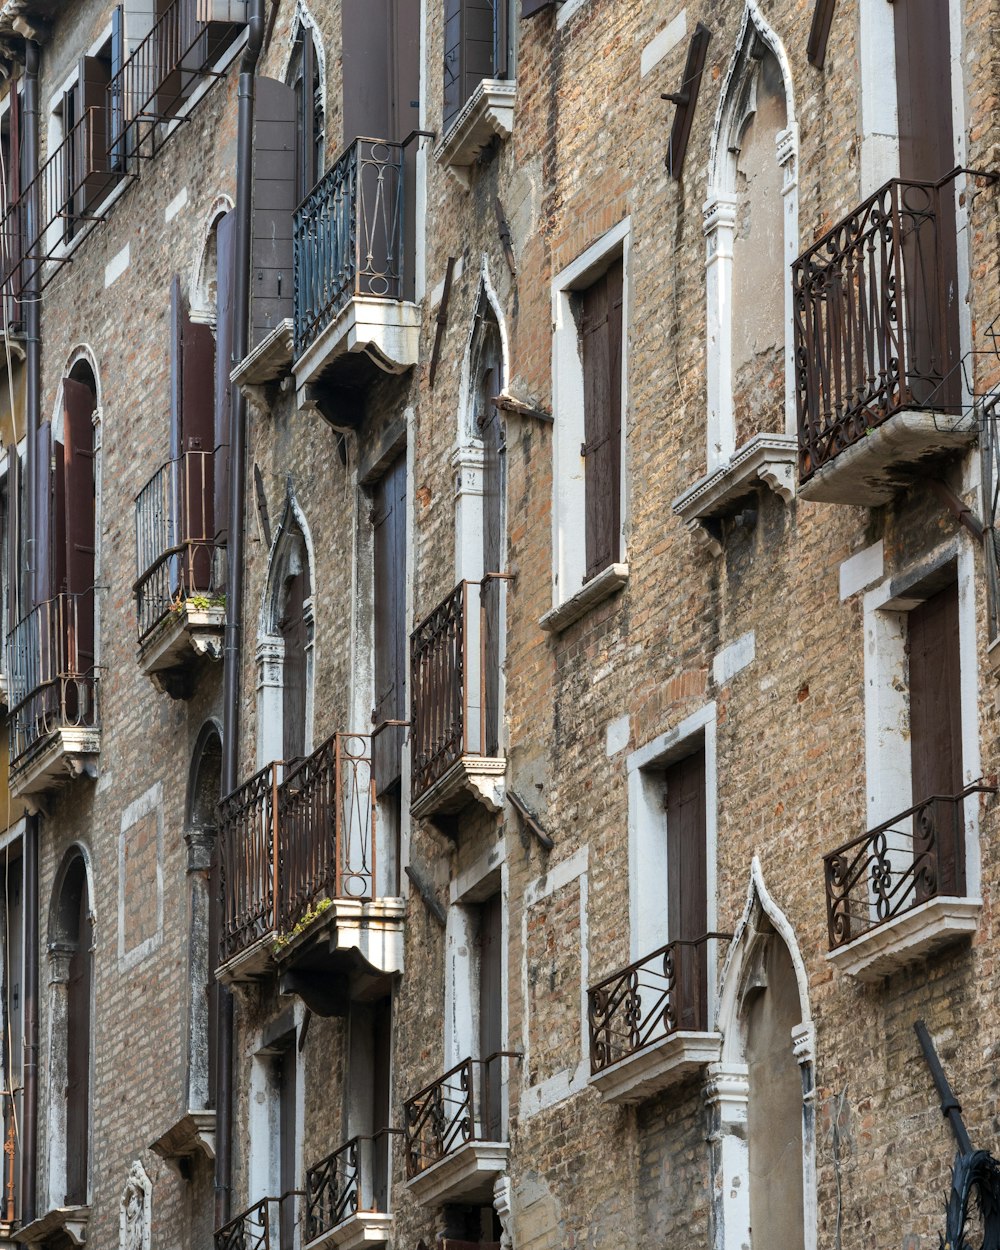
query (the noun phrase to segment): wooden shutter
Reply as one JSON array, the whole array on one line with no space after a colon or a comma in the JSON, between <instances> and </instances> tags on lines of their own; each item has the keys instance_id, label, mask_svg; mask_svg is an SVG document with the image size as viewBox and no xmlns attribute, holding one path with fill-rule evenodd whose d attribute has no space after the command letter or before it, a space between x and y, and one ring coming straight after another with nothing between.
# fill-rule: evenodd
<instances>
[{"instance_id":1,"label":"wooden shutter","mask_svg":"<svg viewBox=\"0 0 1000 1250\"><path fill-rule=\"evenodd\" d=\"M121 75L125 59L124 20L124 5L117 5L112 11L111 55L110 66L111 80L114 85L107 95L107 131L108 169L119 172L123 167L124 155L122 140L125 116L124 83Z\"/></svg>"},{"instance_id":2,"label":"wooden shutter","mask_svg":"<svg viewBox=\"0 0 1000 1250\"><path fill-rule=\"evenodd\" d=\"M265 77L257 77L254 128L251 323L251 348L255 347L283 320L293 315L293 214L296 207L296 162L297 140L295 91L289 86Z\"/></svg>"},{"instance_id":3,"label":"wooden shutter","mask_svg":"<svg viewBox=\"0 0 1000 1250\"><path fill-rule=\"evenodd\" d=\"M29 466L33 474L35 489L34 499L33 550L30 554L33 576L32 598L34 606L52 598L55 591L52 562L53 546L53 521L54 501L52 465L52 434L50 421L43 421L36 432L33 461Z\"/></svg>"},{"instance_id":4,"label":"wooden shutter","mask_svg":"<svg viewBox=\"0 0 1000 1250\"><path fill-rule=\"evenodd\" d=\"M523 19L532 17L550 8L554 8L557 0L521 0L521 18Z\"/></svg>"},{"instance_id":5,"label":"wooden shutter","mask_svg":"<svg viewBox=\"0 0 1000 1250\"><path fill-rule=\"evenodd\" d=\"M406 496L406 454L398 457L375 488L373 505L374 548L375 725L387 720L405 719L405 587L406 565L405 526ZM373 764L378 794L383 793L398 782L401 770L402 730L389 728L377 735L373 747Z\"/></svg>"},{"instance_id":6,"label":"wooden shutter","mask_svg":"<svg viewBox=\"0 0 1000 1250\"><path fill-rule=\"evenodd\" d=\"M502 1030L503 989L502 976L502 898L498 892L480 906L479 915L479 1057L483 1061L500 1051L503 1045ZM501 1063L496 1059L481 1071L481 1097L480 1118L485 1140L502 1141Z\"/></svg>"},{"instance_id":7,"label":"wooden shutter","mask_svg":"<svg viewBox=\"0 0 1000 1250\"><path fill-rule=\"evenodd\" d=\"M585 459L586 546L586 579L591 578L618 559L620 552L620 509L623 265L619 259L596 283L580 294L580 341L584 387L584 418L585 440L582 451Z\"/></svg>"},{"instance_id":8,"label":"wooden shutter","mask_svg":"<svg viewBox=\"0 0 1000 1250\"><path fill-rule=\"evenodd\" d=\"M62 472L65 544L65 586L68 593L77 597L75 606L67 615L67 655L72 671L82 674L92 673L95 660L94 582L96 552L95 529L96 525L93 426L94 396L88 387L71 379L63 379L64 431Z\"/></svg>"},{"instance_id":9,"label":"wooden shutter","mask_svg":"<svg viewBox=\"0 0 1000 1250\"><path fill-rule=\"evenodd\" d=\"M279 1186L281 1195L288 1195L297 1188L296 1149L298 1135L296 1109L296 1050L294 1044L290 1044L283 1052L278 1060L279 1112ZM280 1210L280 1245L292 1247L295 1239L295 1199L290 1196L282 1202Z\"/></svg>"},{"instance_id":10,"label":"wooden shutter","mask_svg":"<svg viewBox=\"0 0 1000 1250\"><path fill-rule=\"evenodd\" d=\"M213 450L215 439L215 387L217 383L214 335L209 326L193 322L182 304L179 278L175 275L171 284L170 459L178 462L171 501L173 522L168 535L171 545L191 544L177 566L171 568L171 591L206 592L211 580L211 556L207 546L214 534L213 496L214 486Z\"/></svg>"},{"instance_id":11,"label":"wooden shutter","mask_svg":"<svg viewBox=\"0 0 1000 1250\"><path fill-rule=\"evenodd\" d=\"M448 126L484 78L493 78L496 70L494 54L494 14L492 0L445 0L444 105L443 115L444 125Z\"/></svg>"},{"instance_id":12,"label":"wooden shutter","mask_svg":"<svg viewBox=\"0 0 1000 1250\"><path fill-rule=\"evenodd\" d=\"M229 428L231 404L231 381L233 341L236 213L232 210L219 220L216 229L217 279L215 392L214 401L214 489L213 496L216 545L225 544L227 535L229 500Z\"/></svg>"},{"instance_id":13,"label":"wooden shutter","mask_svg":"<svg viewBox=\"0 0 1000 1250\"><path fill-rule=\"evenodd\" d=\"M705 762L703 749L667 769L665 776L666 793L668 889L667 910L669 940L691 941L703 937L707 930L707 895ZM679 1027L696 1029L705 1028L704 1011L707 989L704 947L681 947L675 958L680 978Z\"/></svg>"},{"instance_id":14,"label":"wooden shutter","mask_svg":"<svg viewBox=\"0 0 1000 1250\"><path fill-rule=\"evenodd\" d=\"M390 27L391 0L342 0L343 58L343 142L345 146L359 136L395 138L390 132L390 109L389 58L391 54ZM416 18L418 6L411 6Z\"/></svg>"},{"instance_id":15,"label":"wooden shutter","mask_svg":"<svg viewBox=\"0 0 1000 1250\"><path fill-rule=\"evenodd\" d=\"M318 176L316 145L317 134L316 97L317 64L312 28L302 23L299 28L298 39L300 47L300 72L295 84L297 127L296 174L296 200L301 201L313 187Z\"/></svg>"},{"instance_id":16,"label":"wooden shutter","mask_svg":"<svg viewBox=\"0 0 1000 1250\"><path fill-rule=\"evenodd\" d=\"M491 400L501 390L497 369L490 369L484 378L480 393L484 409L478 421L484 450L483 488L483 574L502 572L505 553L503 514L504 470L503 429L498 410ZM500 708L501 601L504 583L495 579L485 583L481 589L484 660L483 686L485 737L480 749L484 755L494 757L499 754Z\"/></svg>"},{"instance_id":17,"label":"wooden shutter","mask_svg":"<svg viewBox=\"0 0 1000 1250\"><path fill-rule=\"evenodd\" d=\"M22 515L21 463L15 444L7 447L7 462L5 532L8 595L6 628L8 633L14 629L23 613L21 605Z\"/></svg>"},{"instance_id":18,"label":"wooden shutter","mask_svg":"<svg viewBox=\"0 0 1000 1250\"><path fill-rule=\"evenodd\" d=\"M908 631L912 800L915 805L934 795L957 795L963 788L958 590L955 582L908 613ZM963 894L965 887L963 823L953 806L939 803L929 815L936 821L938 844L938 894ZM919 853L919 831L915 830L915 848Z\"/></svg>"},{"instance_id":19,"label":"wooden shutter","mask_svg":"<svg viewBox=\"0 0 1000 1250\"><path fill-rule=\"evenodd\" d=\"M282 757L287 764L302 757L305 751L306 677L305 651L307 639L305 617L305 602L309 593L303 551L302 568L289 577L285 584L283 611L278 630L284 642L282 729Z\"/></svg>"},{"instance_id":20,"label":"wooden shutter","mask_svg":"<svg viewBox=\"0 0 1000 1250\"><path fill-rule=\"evenodd\" d=\"M390 1100L392 1021L391 997L385 997L375 1002L372 1013L372 1024L374 1036L374 1057L372 1077L372 1109L370 1125L373 1135L389 1127L391 1115ZM389 1170L391 1136L375 1137L372 1143L373 1159L373 1190L375 1209L384 1212L388 1210Z\"/></svg>"},{"instance_id":21,"label":"wooden shutter","mask_svg":"<svg viewBox=\"0 0 1000 1250\"><path fill-rule=\"evenodd\" d=\"M8 257L6 261L11 273L11 281L5 292L5 297L10 297L6 315L11 323L20 323L22 316L20 293L23 280L22 261L26 248L24 206L19 202L22 188L22 99L19 82L11 86L9 93L8 140L7 156L8 160L5 211L10 211L7 229L3 241Z\"/></svg>"},{"instance_id":22,"label":"wooden shutter","mask_svg":"<svg viewBox=\"0 0 1000 1250\"><path fill-rule=\"evenodd\" d=\"M110 174L108 160L109 137L107 108L108 88L111 78L111 62L100 58L84 56L80 59L75 112L79 127L75 152L76 178L74 189L76 207L81 216L87 216L111 190L114 180Z\"/></svg>"},{"instance_id":23,"label":"wooden shutter","mask_svg":"<svg viewBox=\"0 0 1000 1250\"><path fill-rule=\"evenodd\" d=\"M70 961L67 995L67 1046L66 1205L86 1205L88 1176L91 1029L92 929L85 883L80 891L78 940ZM78 871L83 875L82 865Z\"/></svg>"}]
</instances>

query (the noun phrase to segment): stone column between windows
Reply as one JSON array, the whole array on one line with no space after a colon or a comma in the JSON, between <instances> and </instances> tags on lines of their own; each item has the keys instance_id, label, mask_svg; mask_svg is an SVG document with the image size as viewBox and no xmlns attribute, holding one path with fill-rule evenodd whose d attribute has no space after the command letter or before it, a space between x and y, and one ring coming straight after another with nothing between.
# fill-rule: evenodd
<instances>
[{"instance_id":1,"label":"stone column between windows","mask_svg":"<svg viewBox=\"0 0 1000 1250\"><path fill-rule=\"evenodd\" d=\"M711 1178L711 1214L712 1242L716 1250L736 1250L750 1245L749 1155L747 1132L749 1094L748 1068L746 1064L719 1064L710 1064L703 1093L709 1117L709 1135Z\"/></svg>"}]
</instances>

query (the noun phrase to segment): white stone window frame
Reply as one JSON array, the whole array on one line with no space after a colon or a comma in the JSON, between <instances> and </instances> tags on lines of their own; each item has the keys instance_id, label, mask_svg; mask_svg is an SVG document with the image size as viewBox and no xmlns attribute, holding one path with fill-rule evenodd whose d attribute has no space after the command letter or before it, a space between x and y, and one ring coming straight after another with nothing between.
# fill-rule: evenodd
<instances>
[{"instance_id":1,"label":"white stone window frame","mask_svg":"<svg viewBox=\"0 0 1000 1250\"><path fill-rule=\"evenodd\" d=\"M501 986L509 986L510 917L509 912L509 873L504 842L500 840L466 869L451 877L445 934L444 1071L448 1071L466 1059L485 1059L480 1053L479 972L477 928L477 911L480 904L499 892L501 896ZM501 1061L501 1125L510 1126L510 1074L512 1059ZM509 1002L505 992L501 1010L502 1050L510 1051Z\"/></svg>"},{"instance_id":2,"label":"white stone window frame","mask_svg":"<svg viewBox=\"0 0 1000 1250\"><path fill-rule=\"evenodd\" d=\"M287 538L292 518L302 533L308 566L310 593L303 606L307 637L305 652L306 670L305 729L304 752L308 756L313 750L314 715L316 563L311 531L293 492L289 489L282 519L273 536L267 564L267 574L259 613L256 652L257 768L282 759L283 741L284 643L277 627L281 590L279 580L282 540Z\"/></svg>"},{"instance_id":3,"label":"white stone window frame","mask_svg":"<svg viewBox=\"0 0 1000 1250\"><path fill-rule=\"evenodd\" d=\"M708 419L707 438L707 467L709 474L729 463L737 452L732 369L732 331L733 266L737 202L738 137L755 110L754 77L758 71L751 51L759 38L773 54L782 74L786 105L786 128L777 135L775 159L783 171L783 244L785 415L784 434L794 438L797 428L794 363L794 301L789 267L799 253L798 208L798 133L790 61L781 41L762 15L756 0L746 0L740 32L719 99L710 149L708 192L703 210L706 245L707 336L706 366Z\"/></svg>"},{"instance_id":4,"label":"white stone window frame","mask_svg":"<svg viewBox=\"0 0 1000 1250\"><path fill-rule=\"evenodd\" d=\"M955 566L959 605L959 646L963 780L967 786L981 777L979 714L979 675L976 636L975 550L971 537L963 533L933 551L925 560L885 579L863 596L864 643L866 801L868 828L875 828L926 796L913 796L909 730L906 614L941 587L941 576L950 564ZM972 795L964 804L966 899L980 900L981 874L978 795Z\"/></svg>"},{"instance_id":5,"label":"white stone window frame","mask_svg":"<svg viewBox=\"0 0 1000 1250\"><path fill-rule=\"evenodd\" d=\"M629 353L628 333L631 309L631 217L626 217L597 240L553 279L551 287L553 330L552 361L553 401L553 498L552 502L553 602L549 628L563 627L553 618L564 617L567 623L602 598L620 588L629 577L625 554L629 507L626 453L627 445ZM588 582L586 578L586 519L585 462L580 449L585 440L584 379L579 333L571 302L574 293L587 289L620 257L623 262L621 393L621 439L619 493L621 525L618 560ZM573 604L579 603L581 612L574 615Z\"/></svg>"},{"instance_id":6,"label":"white stone window frame","mask_svg":"<svg viewBox=\"0 0 1000 1250\"><path fill-rule=\"evenodd\" d=\"M524 1007L522 1014L522 1082L518 1113L522 1119L527 1119L564 1101L586 1088L590 1074L589 1004L588 995L590 981L589 938L589 847L585 845L527 885L523 895L521 917L521 1000ZM575 881L579 883L580 929L580 983L579 992L580 1050L578 1060L572 1064L573 1054L566 1053L571 1065L534 1085L529 1084L531 1017L527 1006L529 999L528 925L531 907Z\"/></svg>"}]
</instances>

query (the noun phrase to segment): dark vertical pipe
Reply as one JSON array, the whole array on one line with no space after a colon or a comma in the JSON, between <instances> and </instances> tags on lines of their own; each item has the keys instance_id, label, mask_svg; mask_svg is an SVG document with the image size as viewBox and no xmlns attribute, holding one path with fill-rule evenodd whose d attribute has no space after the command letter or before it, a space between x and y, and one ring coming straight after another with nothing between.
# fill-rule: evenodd
<instances>
[{"instance_id":1,"label":"dark vertical pipe","mask_svg":"<svg viewBox=\"0 0 1000 1250\"><path fill-rule=\"evenodd\" d=\"M39 990L38 872L39 816L28 814L25 824L23 865L24 982L23 1061L23 1097L21 1139L21 1222L28 1224L37 1216L37 1145L38 1105ZM41 472L35 453L40 417L40 375L41 359L39 274L37 261L28 264L25 296L26 374L27 493L25 525L30 572L25 597L27 609L35 605L38 556L34 548L36 499L38 495L36 476ZM26 238L37 238L37 187L33 185L38 169L38 75L39 53L36 42L26 41L23 120L25 130L23 148L25 166L23 185L34 187L27 201Z\"/></svg>"},{"instance_id":2,"label":"dark vertical pipe","mask_svg":"<svg viewBox=\"0 0 1000 1250\"><path fill-rule=\"evenodd\" d=\"M239 386L232 387L230 423L230 498L227 561L227 601L224 651L222 793L227 794L237 786L239 758L239 712L244 564L246 457L246 401ZM238 93L237 184L232 364L244 359L249 346L249 313L254 97L254 79L264 36L264 0L249 0L249 41L242 57ZM229 988L219 985L218 1001L216 1187L216 1228L221 1227L231 1216L231 1193L233 1108L232 1066L233 1054L233 1001Z\"/></svg>"}]
</instances>

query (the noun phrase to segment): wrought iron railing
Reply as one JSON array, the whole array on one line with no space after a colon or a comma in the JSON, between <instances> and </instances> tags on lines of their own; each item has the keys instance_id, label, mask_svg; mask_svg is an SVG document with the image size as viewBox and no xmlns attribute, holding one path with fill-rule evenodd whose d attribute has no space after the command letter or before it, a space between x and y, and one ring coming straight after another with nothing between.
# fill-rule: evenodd
<instances>
[{"instance_id":1,"label":"wrought iron railing","mask_svg":"<svg viewBox=\"0 0 1000 1250\"><path fill-rule=\"evenodd\" d=\"M591 1072L595 1074L636 1053L661 1042L679 1030L704 1032L708 1027L708 941L728 935L709 934L692 941L679 940L669 943L590 988L588 992L588 1014Z\"/></svg>"},{"instance_id":2,"label":"wrought iron railing","mask_svg":"<svg viewBox=\"0 0 1000 1250\"><path fill-rule=\"evenodd\" d=\"M78 595L61 594L39 605L18 622L7 641L10 763L14 764L58 729L98 726L98 682L93 653L94 625L94 594L92 590Z\"/></svg>"},{"instance_id":3,"label":"wrought iron railing","mask_svg":"<svg viewBox=\"0 0 1000 1250\"><path fill-rule=\"evenodd\" d=\"M495 755L499 750L499 670L500 664L497 605L503 577L491 574L481 582L463 581L416 628L410 637L411 689L412 798L417 798L465 755ZM497 618L490 627L490 615Z\"/></svg>"},{"instance_id":4,"label":"wrought iron railing","mask_svg":"<svg viewBox=\"0 0 1000 1250\"><path fill-rule=\"evenodd\" d=\"M375 891L376 812L369 735L335 734L283 776L283 764L271 763L220 802L220 860L223 910L220 957L223 964L264 938L276 938L291 931L322 899L341 898L370 901Z\"/></svg>"},{"instance_id":5,"label":"wrought iron railing","mask_svg":"<svg viewBox=\"0 0 1000 1250\"><path fill-rule=\"evenodd\" d=\"M296 211L294 219L294 347L299 356L336 317L354 296L369 296L400 300L404 297L404 166L402 145L378 139L360 138L354 140L313 188Z\"/></svg>"},{"instance_id":6,"label":"wrought iron railing","mask_svg":"<svg viewBox=\"0 0 1000 1250\"><path fill-rule=\"evenodd\" d=\"M214 545L214 453L192 451L164 464L137 495L135 503L137 567L138 578L134 585L139 638L143 639L172 610L179 609L190 596L218 597L224 588Z\"/></svg>"},{"instance_id":7,"label":"wrought iron railing","mask_svg":"<svg viewBox=\"0 0 1000 1250\"><path fill-rule=\"evenodd\" d=\"M214 1250L293 1250L294 1235L289 1236L284 1231L291 1222L287 1213L287 1204L295 1204L297 1198L302 1196L301 1191L290 1191L280 1197L265 1197L233 1218L214 1233Z\"/></svg>"},{"instance_id":8,"label":"wrought iron railing","mask_svg":"<svg viewBox=\"0 0 1000 1250\"><path fill-rule=\"evenodd\" d=\"M995 794L997 788L974 783L955 796L931 796L824 856L828 926L830 949L834 950L938 895L960 895L964 893L965 800L976 794Z\"/></svg>"},{"instance_id":9,"label":"wrought iron railing","mask_svg":"<svg viewBox=\"0 0 1000 1250\"><path fill-rule=\"evenodd\" d=\"M506 1141L506 1126L503 1120L501 1066L504 1060L519 1059L520 1055L514 1052L498 1052L481 1060L467 1058L406 1101L404 1107L403 1127L407 1178L412 1178L471 1141Z\"/></svg>"},{"instance_id":10,"label":"wrought iron railing","mask_svg":"<svg viewBox=\"0 0 1000 1250\"><path fill-rule=\"evenodd\" d=\"M401 1130L385 1129L371 1136L355 1137L309 1169L306 1174L306 1240L310 1242L360 1212L388 1213L390 1140Z\"/></svg>"},{"instance_id":11,"label":"wrought iron railing","mask_svg":"<svg viewBox=\"0 0 1000 1250\"><path fill-rule=\"evenodd\" d=\"M900 410L917 408L950 411L954 404L956 351L951 273L954 265L954 182L939 184L894 180L885 184L798 258L792 265L795 327L795 364L800 471L803 481Z\"/></svg>"}]
</instances>

